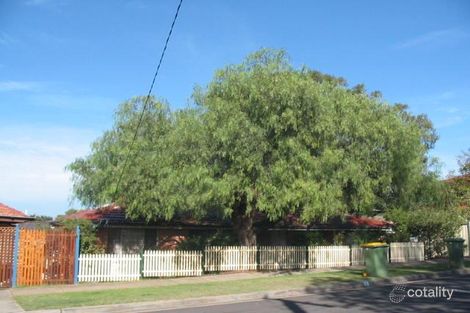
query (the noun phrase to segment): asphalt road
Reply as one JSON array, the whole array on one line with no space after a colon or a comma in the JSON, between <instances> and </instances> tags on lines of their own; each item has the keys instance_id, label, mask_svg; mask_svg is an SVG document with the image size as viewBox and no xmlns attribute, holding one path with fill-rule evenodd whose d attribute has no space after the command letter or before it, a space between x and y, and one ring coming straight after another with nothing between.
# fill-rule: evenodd
<instances>
[{"instance_id":1,"label":"asphalt road","mask_svg":"<svg viewBox=\"0 0 470 313\"><path fill-rule=\"evenodd\" d=\"M234 313L238 312L275 313L334 312L398 312L403 313L414 312L470 312L470 275L457 275L438 279L418 281L407 283L402 290L395 289L395 301L401 299L400 295L406 295L400 303L391 303L390 298L390 293L395 286L367 287L351 290L344 290L333 292L328 292L299 297L280 299L271 299L248 302L173 310L165 310L166 313ZM431 296L432 292L445 296L440 298L408 297L407 293L420 295L418 289L423 291L424 286L426 295ZM454 289L451 299L447 300L449 293L444 294L442 286L449 290Z\"/></svg>"}]
</instances>

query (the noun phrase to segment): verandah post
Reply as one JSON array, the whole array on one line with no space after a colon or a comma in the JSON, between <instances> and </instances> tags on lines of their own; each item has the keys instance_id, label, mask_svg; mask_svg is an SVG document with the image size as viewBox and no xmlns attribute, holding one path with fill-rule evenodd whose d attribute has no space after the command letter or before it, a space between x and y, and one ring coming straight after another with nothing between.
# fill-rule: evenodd
<instances>
[{"instance_id":1,"label":"verandah post","mask_svg":"<svg viewBox=\"0 0 470 313\"><path fill-rule=\"evenodd\" d=\"M79 264L79 260L80 240L80 227L78 226L76 226L76 231L75 250L74 269L74 284L78 284Z\"/></svg>"},{"instance_id":2,"label":"verandah post","mask_svg":"<svg viewBox=\"0 0 470 313\"><path fill-rule=\"evenodd\" d=\"M15 227L14 245L13 258L13 265L11 283L12 288L18 287L17 286L17 280L18 264L19 244L19 235L20 229L18 223Z\"/></svg>"}]
</instances>

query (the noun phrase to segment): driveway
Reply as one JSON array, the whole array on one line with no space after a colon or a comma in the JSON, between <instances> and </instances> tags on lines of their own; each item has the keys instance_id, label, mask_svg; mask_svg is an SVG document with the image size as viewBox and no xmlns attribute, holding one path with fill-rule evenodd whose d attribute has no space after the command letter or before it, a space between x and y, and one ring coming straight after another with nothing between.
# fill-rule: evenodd
<instances>
[{"instance_id":1,"label":"driveway","mask_svg":"<svg viewBox=\"0 0 470 313\"><path fill-rule=\"evenodd\" d=\"M357 289L332 292L285 299L273 299L213 306L197 307L188 309L170 310L164 311L170 313L232 313L239 312L272 313L291 312L295 313L312 312L397 312L401 313L432 312L470 312L470 275L456 275L437 279L408 282L400 291L398 287L394 293L396 302L403 300L398 303L391 303L390 298L390 293L395 286L367 287ZM409 297L415 293L419 296L423 293L422 297ZM452 296L449 298L449 292L453 290ZM440 297L432 298L433 294ZM424 299L424 295L429 296Z\"/></svg>"}]
</instances>

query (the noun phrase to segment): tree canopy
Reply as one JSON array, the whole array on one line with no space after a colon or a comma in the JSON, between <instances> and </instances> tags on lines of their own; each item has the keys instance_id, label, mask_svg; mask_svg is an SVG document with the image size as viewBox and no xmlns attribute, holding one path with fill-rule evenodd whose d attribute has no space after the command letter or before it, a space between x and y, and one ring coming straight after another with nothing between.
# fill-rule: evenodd
<instances>
[{"instance_id":1,"label":"tree canopy","mask_svg":"<svg viewBox=\"0 0 470 313\"><path fill-rule=\"evenodd\" d=\"M93 144L91 154L70 164L68 168L73 172L73 194L86 205L97 205L112 201L125 206L130 217L161 218L170 219L176 214L188 213L200 218L209 215L231 218L241 244L254 244L253 217L258 213L263 213L271 220L276 220L291 212L297 214L306 222L317 220L324 221L330 217L350 213L372 214L392 208L409 207L421 201L420 187L427 178L427 152L437 138L431 123L425 116L412 116L403 104L391 105L384 101L379 92L367 93L363 84L349 88L345 79L323 74L305 67L297 69L292 66L284 51L264 49L249 55L241 64L228 66L216 72L212 81L205 87L196 87L193 96L195 106L172 112L164 101L151 97L132 152L132 157L114 199L114 190L137 124L145 97L136 97L122 104L116 115L115 125Z\"/></svg>"}]
</instances>

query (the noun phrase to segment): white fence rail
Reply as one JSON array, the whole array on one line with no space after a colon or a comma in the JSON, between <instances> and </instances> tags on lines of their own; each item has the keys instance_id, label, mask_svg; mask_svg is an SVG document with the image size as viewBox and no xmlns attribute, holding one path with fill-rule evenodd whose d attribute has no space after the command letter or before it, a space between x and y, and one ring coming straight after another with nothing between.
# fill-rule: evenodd
<instances>
[{"instance_id":1,"label":"white fence rail","mask_svg":"<svg viewBox=\"0 0 470 313\"><path fill-rule=\"evenodd\" d=\"M257 270L257 246L248 247L250 246L210 246L205 248L205 260L204 265L205 271L210 272L217 271L215 272L224 271L236 271Z\"/></svg>"},{"instance_id":2,"label":"white fence rail","mask_svg":"<svg viewBox=\"0 0 470 313\"><path fill-rule=\"evenodd\" d=\"M424 261L424 244L420 242L416 243L408 242L395 242L390 244L390 262L395 263L401 262L418 261Z\"/></svg>"},{"instance_id":3,"label":"white fence rail","mask_svg":"<svg viewBox=\"0 0 470 313\"><path fill-rule=\"evenodd\" d=\"M143 269L142 273L144 277L169 277L192 276L201 276L203 271L202 268L202 252L198 251L157 250L159 251L145 251L143 255Z\"/></svg>"},{"instance_id":4,"label":"white fence rail","mask_svg":"<svg viewBox=\"0 0 470 313\"><path fill-rule=\"evenodd\" d=\"M320 268L339 267L350 266L351 261L350 258L350 246L308 246L309 262L309 268Z\"/></svg>"},{"instance_id":5,"label":"white fence rail","mask_svg":"<svg viewBox=\"0 0 470 313\"><path fill-rule=\"evenodd\" d=\"M295 269L303 269L307 267L307 250L305 246L260 246L259 249L259 270L272 270Z\"/></svg>"},{"instance_id":6,"label":"white fence rail","mask_svg":"<svg viewBox=\"0 0 470 313\"><path fill-rule=\"evenodd\" d=\"M127 281L138 280L140 277L140 263L141 259L139 255L125 254L82 254L79 258L79 273L78 278L79 282L95 282L118 281Z\"/></svg>"}]
</instances>

